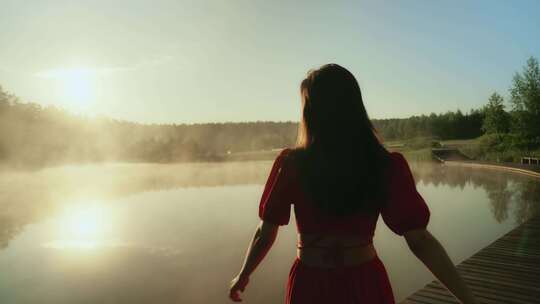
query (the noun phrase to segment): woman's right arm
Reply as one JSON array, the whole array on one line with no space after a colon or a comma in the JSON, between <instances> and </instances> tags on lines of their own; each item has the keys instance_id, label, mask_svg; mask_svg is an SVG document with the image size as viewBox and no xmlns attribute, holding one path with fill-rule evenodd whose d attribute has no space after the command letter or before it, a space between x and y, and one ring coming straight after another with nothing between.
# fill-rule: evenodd
<instances>
[{"instance_id":1,"label":"woman's right arm","mask_svg":"<svg viewBox=\"0 0 540 304\"><path fill-rule=\"evenodd\" d=\"M476 304L478 303L470 290L459 274L443 246L439 242L427 229L418 229L406 232L403 234L410 249L417 258L423 262L426 266L445 287L459 300L465 304Z\"/></svg>"}]
</instances>

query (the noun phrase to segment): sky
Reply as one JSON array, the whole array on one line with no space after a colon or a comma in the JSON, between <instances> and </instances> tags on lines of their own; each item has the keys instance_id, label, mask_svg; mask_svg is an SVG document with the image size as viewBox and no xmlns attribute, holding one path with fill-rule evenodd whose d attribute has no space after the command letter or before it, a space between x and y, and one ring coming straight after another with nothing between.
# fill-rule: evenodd
<instances>
[{"instance_id":1,"label":"sky","mask_svg":"<svg viewBox=\"0 0 540 304\"><path fill-rule=\"evenodd\" d=\"M212 1L104 1L0 0L0 86L24 100L59 107L84 115L104 115L112 118L147 123L192 123L242 121L298 121L300 117L299 85L308 70L330 62L339 64L350 70L360 83L366 107L371 118L398 118L460 109L465 112L483 105L494 90L507 97L513 75L520 70L530 56L540 57L540 1L265 1L216 0Z\"/></svg>"}]
</instances>

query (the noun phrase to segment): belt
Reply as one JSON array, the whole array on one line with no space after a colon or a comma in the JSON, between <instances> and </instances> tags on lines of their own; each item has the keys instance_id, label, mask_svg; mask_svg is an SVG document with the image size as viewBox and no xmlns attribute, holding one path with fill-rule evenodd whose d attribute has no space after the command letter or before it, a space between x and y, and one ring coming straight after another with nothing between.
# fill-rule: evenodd
<instances>
[{"instance_id":1,"label":"belt","mask_svg":"<svg viewBox=\"0 0 540 304\"><path fill-rule=\"evenodd\" d=\"M346 266L353 266L362 264L371 260L377 255L374 247L371 242L361 244L349 245L345 245L341 242L337 240L324 246L317 243L324 239L324 236L318 236L318 237L305 244L299 242L297 254L298 258L306 265L324 268L342 268Z\"/></svg>"}]
</instances>

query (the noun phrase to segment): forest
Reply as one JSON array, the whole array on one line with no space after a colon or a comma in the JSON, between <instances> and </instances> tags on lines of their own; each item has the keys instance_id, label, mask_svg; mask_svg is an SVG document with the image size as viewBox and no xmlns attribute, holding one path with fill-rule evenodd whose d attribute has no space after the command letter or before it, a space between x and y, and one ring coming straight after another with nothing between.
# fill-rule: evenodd
<instances>
[{"instance_id":1,"label":"forest","mask_svg":"<svg viewBox=\"0 0 540 304\"><path fill-rule=\"evenodd\" d=\"M32 167L70 163L108 161L153 162L208 161L223 159L228 153L247 151L262 150L289 145L295 141L297 124L292 122L252 122L230 123L180 124L143 124L104 118L90 118L72 114L55 107L42 107L35 103L22 103L13 95L0 90L0 162L16 166L28 166Z\"/></svg>"},{"instance_id":2,"label":"forest","mask_svg":"<svg viewBox=\"0 0 540 304\"><path fill-rule=\"evenodd\" d=\"M87 117L73 114L53 106L44 107L36 103L25 102L0 87L0 163L18 167L37 167L70 163L109 161L148 162L216 161L227 160L227 155L241 152L270 150L295 145L298 122L269 122L265 121L187 124L144 124L99 117ZM497 92L493 93L484 107L464 113L458 110L445 113L413 116L408 118L384 119L373 119L374 126L386 141L425 138L432 140L463 139L479 138L479 144L467 152L475 157L489 159L492 154L512 161L516 151L536 151L540 146L540 73L537 60L532 56L521 73L516 73L510 91L511 111L506 111L503 98Z\"/></svg>"},{"instance_id":3,"label":"forest","mask_svg":"<svg viewBox=\"0 0 540 304\"><path fill-rule=\"evenodd\" d=\"M189 124L143 124L104 118L91 118L75 115L53 106L43 107L38 104L21 102L17 97L0 89L0 162L23 166L40 166L67 163L105 161L166 162L191 161L208 161L224 159L228 153L268 150L295 145L298 122L240 122ZM372 122L386 140L405 139L420 137L434 137L444 139L473 138L483 134L481 129L483 117L482 111L472 111L464 115L459 110L455 112L417 116L404 119L376 119Z\"/></svg>"}]
</instances>

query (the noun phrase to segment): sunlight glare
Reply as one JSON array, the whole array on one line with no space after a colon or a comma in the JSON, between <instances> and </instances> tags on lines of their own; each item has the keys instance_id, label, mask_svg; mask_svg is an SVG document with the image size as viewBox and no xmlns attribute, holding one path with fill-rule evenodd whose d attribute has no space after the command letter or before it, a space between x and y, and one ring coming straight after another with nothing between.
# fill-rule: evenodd
<instances>
[{"instance_id":1,"label":"sunlight glare","mask_svg":"<svg viewBox=\"0 0 540 304\"><path fill-rule=\"evenodd\" d=\"M101 246L105 243L105 239L110 236L112 220L110 215L105 207L97 204L84 204L67 208L57 221L57 229L60 235L60 238L44 245L47 247L59 249L73 248L80 249L94 249Z\"/></svg>"},{"instance_id":2,"label":"sunlight glare","mask_svg":"<svg viewBox=\"0 0 540 304\"><path fill-rule=\"evenodd\" d=\"M96 99L96 86L97 74L96 70L88 68L70 68L68 69L58 69L50 70L40 74L43 77L55 80L59 86L60 93L65 100L76 110L83 110L89 107Z\"/></svg>"}]
</instances>

